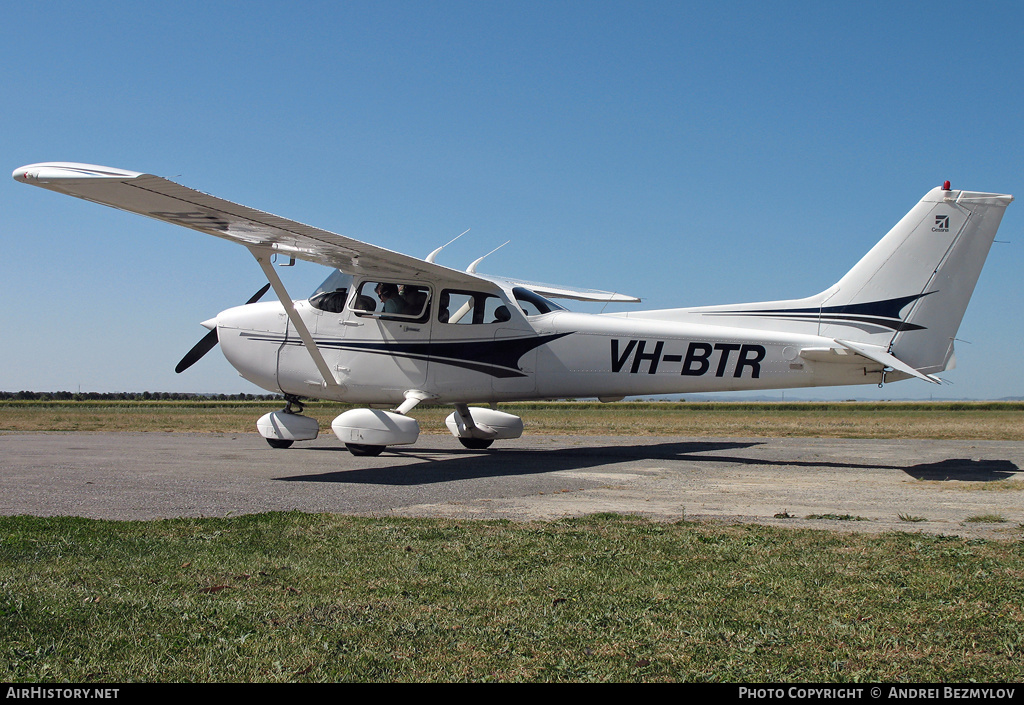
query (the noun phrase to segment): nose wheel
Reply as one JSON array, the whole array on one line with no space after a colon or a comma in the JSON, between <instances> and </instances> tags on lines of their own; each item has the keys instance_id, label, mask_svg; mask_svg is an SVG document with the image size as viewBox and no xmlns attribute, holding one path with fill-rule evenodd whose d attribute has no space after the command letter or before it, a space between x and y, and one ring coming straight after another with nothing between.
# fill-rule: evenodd
<instances>
[{"instance_id":1,"label":"nose wheel","mask_svg":"<svg viewBox=\"0 0 1024 705\"><path fill-rule=\"evenodd\" d=\"M371 457L380 455L386 447L382 445L373 445L346 443L346 447L353 456Z\"/></svg>"}]
</instances>

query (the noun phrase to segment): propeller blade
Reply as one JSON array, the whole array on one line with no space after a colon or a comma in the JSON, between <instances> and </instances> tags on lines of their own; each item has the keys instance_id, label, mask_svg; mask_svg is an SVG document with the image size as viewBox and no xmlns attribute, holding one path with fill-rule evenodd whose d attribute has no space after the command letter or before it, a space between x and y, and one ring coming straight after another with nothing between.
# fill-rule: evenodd
<instances>
[{"instance_id":1,"label":"propeller blade","mask_svg":"<svg viewBox=\"0 0 1024 705\"><path fill-rule=\"evenodd\" d=\"M271 284L268 282L246 302L247 305L254 303L260 300L265 293L271 288Z\"/></svg>"},{"instance_id":2,"label":"propeller blade","mask_svg":"<svg viewBox=\"0 0 1024 705\"><path fill-rule=\"evenodd\" d=\"M175 373L181 373L190 367L218 344L218 337L216 328L214 328L195 345L182 359L175 368Z\"/></svg>"},{"instance_id":3,"label":"propeller blade","mask_svg":"<svg viewBox=\"0 0 1024 705\"><path fill-rule=\"evenodd\" d=\"M217 345L218 341L217 330L215 326L211 331L200 340L180 361L175 368L175 373L181 373L193 365L213 348ZM247 305L259 301L262 297L270 288L270 283L267 283L246 302Z\"/></svg>"}]
</instances>

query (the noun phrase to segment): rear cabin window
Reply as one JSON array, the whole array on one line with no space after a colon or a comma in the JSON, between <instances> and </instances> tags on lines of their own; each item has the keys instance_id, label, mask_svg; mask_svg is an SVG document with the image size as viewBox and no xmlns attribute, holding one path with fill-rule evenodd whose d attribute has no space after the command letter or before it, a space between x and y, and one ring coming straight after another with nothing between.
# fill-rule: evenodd
<instances>
[{"instance_id":1,"label":"rear cabin window","mask_svg":"<svg viewBox=\"0 0 1024 705\"><path fill-rule=\"evenodd\" d=\"M349 302L349 307L358 315L370 315L384 319L427 319L430 300L430 288L424 285L395 282L384 282L367 280L363 282L355 292Z\"/></svg>"},{"instance_id":2,"label":"rear cabin window","mask_svg":"<svg viewBox=\"0 0 1024 705\"><path fill-rule=\"evenodd\" d=\"M442 291L439 299L438 314L438 322L456 325L476 325L498 323L509 320L511 316L504 300L497 296L490 294L465 290L446 290Z\"/></svg>"}]
</instances>

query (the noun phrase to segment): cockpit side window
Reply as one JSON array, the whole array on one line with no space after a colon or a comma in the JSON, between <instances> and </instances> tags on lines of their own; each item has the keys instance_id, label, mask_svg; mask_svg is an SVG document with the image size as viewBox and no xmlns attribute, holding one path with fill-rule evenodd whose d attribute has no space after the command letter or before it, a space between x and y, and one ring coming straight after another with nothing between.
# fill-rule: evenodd
<instances>
[{"instance_id":1,"label":"cockpit side window","mask_svg":"<svg viewBox=\"0 0 1024 705\"><path fill-rule=\"evenodd\" d=\"M539 315L556 311L566 310L565 308L541 296L530 290L520 287L514 287L512 292L517 302L527 316Z\"/></svg>"},{"instance_id":2,"label":"cockpit side window","mask_svg":"<svg viewBox=\"0 0 1024 705\"><path fill-rule=\"evenodd\" d=\"M358 315L371 315L384 319L421 320L425 322L429 314L431 288L427 285L365 280L352 295L349 301L349 307Z\"/></svg>"}]
</instances>

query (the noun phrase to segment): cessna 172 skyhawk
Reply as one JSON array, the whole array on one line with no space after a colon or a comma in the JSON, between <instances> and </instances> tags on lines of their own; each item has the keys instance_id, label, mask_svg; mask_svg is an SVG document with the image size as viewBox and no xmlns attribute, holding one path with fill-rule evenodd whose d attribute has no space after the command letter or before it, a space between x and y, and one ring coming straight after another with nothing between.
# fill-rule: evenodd
<instances>
[{"instance_id":1,"label":"cessna 172 skyhawk","mask_svg":"<svg viewBox=\"0 0 1024 705\"><path fill-rule=\"evenodd\" d=\"M843 278L820 294L801 299L623 313L585 314L571 312L550 300L556 298L592 301L640 301L620 294L537 284L476 273L476 262L463 272L435 263L438 249L422 260L219 199L153 175L91 165L53 162L23 166L12 173L16 180L207 233L245 245L259 263L280 301L248 304L226 310L203 324L212 331L177 366L180 372L219 342L228 361L250 382L285 396L287 406L258 420L258 430L275 448L318 437L319 422L302 414L301 397L339 400L368 406L343 412L331 424L336 435L354 454L377 454L387 446L415 443L420 425L407 414L420 402L455 405L445 424L467 448L487 448L494 440L520 437L523 420L494 408L501 401L590 396L610 401L624 396L882 383L911 378L936 383L936 374L954 365L953 340L1011 195L952 190L948 182L928 192ZM293 301L271 263L275 254L320 263L335 270L308 300Z\"/></svg>"}]
</instances>

